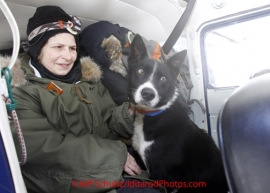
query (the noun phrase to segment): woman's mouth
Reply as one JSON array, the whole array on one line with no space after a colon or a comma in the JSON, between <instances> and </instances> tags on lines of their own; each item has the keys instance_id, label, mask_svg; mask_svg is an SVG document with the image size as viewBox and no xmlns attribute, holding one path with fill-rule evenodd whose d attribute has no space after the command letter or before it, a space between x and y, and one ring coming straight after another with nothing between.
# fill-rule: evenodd
<instances>
[{"instance_id":1,"label":"woman's mouth","mask_svg":"<svg viewBox=\"0 0 270 193\"><path fill-rule=\"evenodd\" d=\"M70 67L68 66L71 64L57 64L60 66L64 68Z\"/></svg>"}]
</instances>

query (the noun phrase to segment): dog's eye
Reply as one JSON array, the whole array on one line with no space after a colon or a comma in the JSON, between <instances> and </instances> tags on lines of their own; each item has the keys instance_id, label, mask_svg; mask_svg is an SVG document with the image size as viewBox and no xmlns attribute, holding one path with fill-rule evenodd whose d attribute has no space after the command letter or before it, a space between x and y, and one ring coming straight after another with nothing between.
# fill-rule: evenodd
<instances>
[{"instance_id":1,"label":"dog's eye","mask_svg":"<svg viewBox=\"0 0 270 193\"><path fill-rule=\"evenodd\" d=\"M141 69L139 69L138 72L139 74L143 74L145 72Z\"/></svg>"},{"instance_id":2,"label":"dog's eye","mask_svg":"<svg viewBox=\"0 0 270 193\"><path fill-rule=\"evenodd\" d=\"M166 81L166 77L163 76L163 78L162 76L160 80L162 81Z\"/></svg>"}]
</instances>

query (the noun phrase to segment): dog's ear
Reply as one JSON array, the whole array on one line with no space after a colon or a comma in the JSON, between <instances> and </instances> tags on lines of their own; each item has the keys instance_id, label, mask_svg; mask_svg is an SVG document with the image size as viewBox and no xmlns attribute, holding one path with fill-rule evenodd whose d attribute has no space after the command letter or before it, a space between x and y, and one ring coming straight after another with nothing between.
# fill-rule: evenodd
<instances>
[{"instance_id":1,"label":"dog's ear","mask_svg":"<svg viewBox=\"0 0 270 193\"><path fill-rule=\"evenodd\" d=\"M184 50L175 54L169 58L167 60L167 65L169 65L169 67L174 77L176 78L180 72L180 68L182 64L183 64L187 54L187 50Z\"/></svg>"},{"instance_id":2,"label":"dog's ear","mask_svg":"<svg viewBox=\"0 0 270 193\"><path fill-rule=\"evenodd\" d=\"M147 52L146 47L141 36L138 34L136 34L130 46L130 51L128 59L128 63L129 65L140 61L144 58L147 57Z\"/></svg>"}]
</instances>

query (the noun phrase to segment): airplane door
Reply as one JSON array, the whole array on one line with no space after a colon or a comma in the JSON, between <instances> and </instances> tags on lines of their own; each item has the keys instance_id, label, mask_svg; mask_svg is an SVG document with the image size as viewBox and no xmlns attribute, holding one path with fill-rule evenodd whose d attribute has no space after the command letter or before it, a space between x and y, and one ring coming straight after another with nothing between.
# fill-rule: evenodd
<instances>
[{"instance_id":1,"label":"airplane door","mask_svg":"<svg viewBox=\"0 0 270 193\"><path fill-rule=\"evenodd\" d=\"M187 30L189 54L189 59L194 70L191 74L192 81L194 82L194 87L191 93L191 98L195 98L201 101L206 106L206 113L203 115L195 105L191 105L194 113L194 122L209 133L218 145L217 130L217 122L218 114L221 108L230 95L241 85L246 83L258 72L262 70L266 73L270 67L270 56L269 52L270 48L270 28L268 24L270 23L270 5L258 6L254 4L252 8L242 10L235 13L226 15L223 10L223 17L217 17L217 11L212 15L218 18L202 22L195 31L192 23ZM230 6L225 4L223 8L227 7L228 14ZM227 4L232 1L227 0ZM191 17L190 23L193 21ZM194 20L198 25L198 21ZM250 2L246 1L247 5Z\"/></svg>"}]
</instances>

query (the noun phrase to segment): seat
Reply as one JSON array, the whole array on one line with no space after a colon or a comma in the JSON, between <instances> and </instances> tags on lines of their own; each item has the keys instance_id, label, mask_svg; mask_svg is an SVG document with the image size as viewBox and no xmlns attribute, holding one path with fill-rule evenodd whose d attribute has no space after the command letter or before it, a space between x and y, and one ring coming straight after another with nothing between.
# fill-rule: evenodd
<instances>
[{"instance_id":1,"label":"seat","mask_svg":"<svg viewBox=\"0 0 270 193\"><path fill-rule=\"evenodd\" d=\"M263 193L270 192L270 74L265 74L252 79L246 84L241 86L235 90L225 103L219 113L218 122L218 136L219 144L226 173L227 180L230 188L230 193Z\"/></svg>"},{"instance_id":2,"label":"seat","mask_svg":"<svg viewBox=\"0 0 270 193\"><path fill-rule=\"evenodd\" d=\"M13 182L12 175L8 161L8 158L7 158L5 149L2 138L2 136L0 133L0 166L1 164L0 171L0 192L4 193L8 193L15 192L15 190Z\"/></svg>"}]
</instances>

